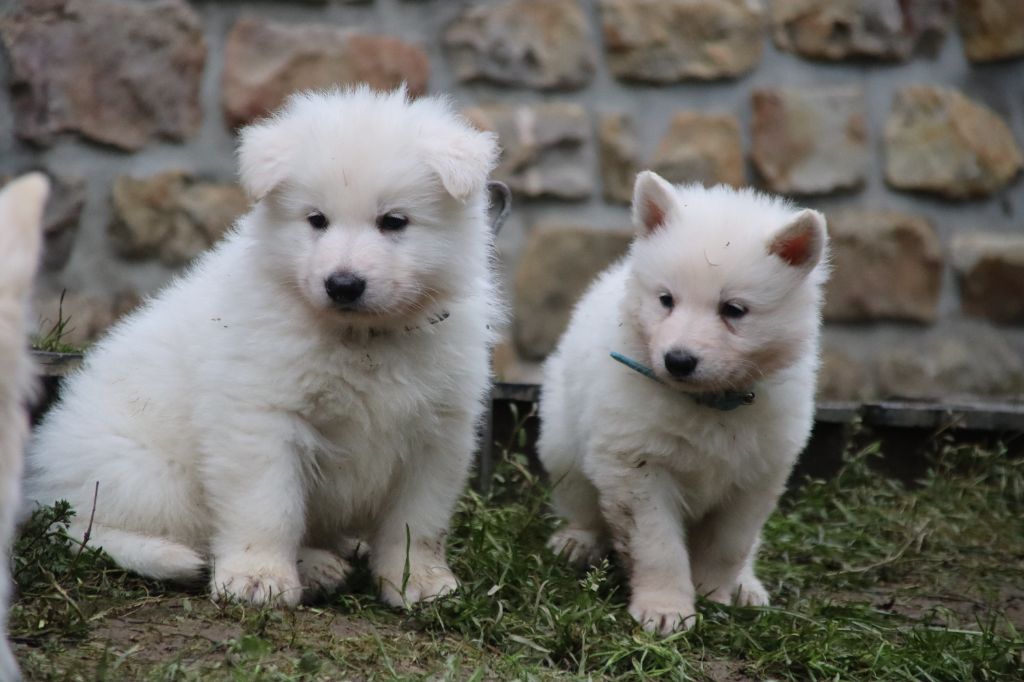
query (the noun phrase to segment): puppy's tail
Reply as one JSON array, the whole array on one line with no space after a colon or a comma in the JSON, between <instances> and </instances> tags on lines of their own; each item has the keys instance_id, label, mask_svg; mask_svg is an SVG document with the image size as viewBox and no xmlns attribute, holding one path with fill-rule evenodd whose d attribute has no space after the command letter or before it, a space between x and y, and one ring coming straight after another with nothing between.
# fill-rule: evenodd
<instances>
[{"instance_id":1,"label":"puppy's tail","mask_svg":"<svg viewBox=\"0 0 1024 682\"><path fill-rule=\"evenodd\" d=\"M178 582L195 582L201 578L207 563L202 555L189 547L171 540L94 524L90 532L89 546L102 548L119 566L149 578ZM85 525L72 524L68 532L73 538L80 539L85 536Z\"/></svg>"}]
</instances>

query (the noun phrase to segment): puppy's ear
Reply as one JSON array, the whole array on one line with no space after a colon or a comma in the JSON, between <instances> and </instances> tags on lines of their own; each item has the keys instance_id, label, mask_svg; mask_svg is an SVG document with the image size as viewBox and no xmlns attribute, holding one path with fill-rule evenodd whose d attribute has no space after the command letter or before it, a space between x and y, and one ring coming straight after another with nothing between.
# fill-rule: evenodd
<instances>
[{"instance_id":1,"label":"puppy's ear","mask_svg":"<svg viewBox=\"0 0 1024 682\"><path fill-rule=\"evenodd\" d=\"M40 172L33 172L13 180L0 190L0 252L3 256L3 266L0 270L0 294L23 296L29 289L37 266L42 240L42 219L50 184L48 178Z\"/></svg>"},{"instance_id":2,"label":"puppy's ear","mask_svg":"<svg viewBox=\"0 0 1024 682\"><path fill-rule=\"evenodd\" d=\"M642 171L637 177L635 182L632 208L633 222L640 236L646 236L652 233L664 225L676 206L676 195L675 190L671 184L659 175L651 171Z\"/></svg>"},{"instance_id":3,"label":"puppy's ear","mask_svg":"<svg viewBox=\"0 0 1024 682\"><path fill-rule=\"evenodd\" d=\"M792 221L776 232L769 242L768 250L770 254L777 256L788 265L808 271L814 268L822 258L827 238L825 217L816 210L804 209L798 213Z\"/></svg>"},{"instance_id":4,"label":"puppy's ear","mask_svg":"<svg viewBox=\"0 0 1024 682\"><path fill-rule=\"evenodd\" d=\"M489 174L496 165L499 153L496 134L471 129L467 126L453 129L446 129L425 140L426 150L425 161L438 175L446 191L456 199L463 201L482 190Z\"/></svg>"},{"instance_id":5,"label":"puppy's ear","mask_svg":"<svg viewBox=\"0 0 1024 682\"><path fill-rule=\"evenodd\" d=\"M240 135L241 139L238 152L239 173L242 186L253 199L258 201L264 197L286 178L286 162L288 151L286 128L286 121L276 118L272 118L243 128Z\"/></svg>"}]
</instances>

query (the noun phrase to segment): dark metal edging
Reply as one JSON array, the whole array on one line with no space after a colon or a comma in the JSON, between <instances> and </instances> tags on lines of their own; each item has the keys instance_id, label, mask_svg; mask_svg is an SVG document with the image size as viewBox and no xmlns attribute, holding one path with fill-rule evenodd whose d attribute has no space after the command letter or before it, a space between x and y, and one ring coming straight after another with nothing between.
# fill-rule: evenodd
<instances>
[{"instance_id":1,"label":"dark metal edging","mask_svg":"<svg viewBox=\"0 0 1024 682\"><path fill-rule=\"evenodd\" d=\"M863 404L852 402L822 401L816 406L815 421L828 424L849 424L859 420L870 426L933 430L942 429L1002 432L1024 432L1024 400L1017 402L988 402L942 403L915 401L882 401ZM33 355L40 373L43 377L60 377L77 368L82 362L82 354L34 351ZM492 401L538 403L541 393L541 385L499 382L493 385Z\"/></svg>"},{"instance_id":2,"label":"dark metal edging","mask_svg":"<svg viewBox=\"0 0 1024 682\"><path fill-rule=\"evenodd\" d=\"M1024 402L939 403L915 401L897 401L893 400L862 404L854 402L822 401L816 405L815 421L833 424L848 424L860 420L866 425L923 429L945 429L991 431L1024 431ZM492 396L494 401L506 401L536 403L540 400L541 387L535 384L499 383L494 384Z\"/></svg>"}]
</instances>

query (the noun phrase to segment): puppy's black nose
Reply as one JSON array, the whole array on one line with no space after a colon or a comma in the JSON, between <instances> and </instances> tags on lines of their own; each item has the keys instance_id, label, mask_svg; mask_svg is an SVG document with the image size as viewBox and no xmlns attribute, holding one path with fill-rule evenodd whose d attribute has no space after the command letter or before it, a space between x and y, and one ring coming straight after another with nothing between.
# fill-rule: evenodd
<instances>
[{"instance_id":1,"label":"puppy's black nose","mask_svg":"<svg viewBox=\"0 0 1024 682\"><path fill-rule=\"evenodd\" d=\"M671 350L664 355L664 363L666 368L673 377L678 378L684 378L692 374L698 364L698 358L692 354L679 350Z\"/></svg>"},{"instance_id":2,"label":"puppy's black nose","mask_svg":"<svg viewBox=\"0 0 1024 682\"><path fill-rule=\"evenodd\" d=\"M366 287L366 281L363 279L351 273L334 273L325 280L325 288L330 299L337 303L344 304L349 304L353 303L359 299L363 293Z\"/></svg>"}]
</instances>

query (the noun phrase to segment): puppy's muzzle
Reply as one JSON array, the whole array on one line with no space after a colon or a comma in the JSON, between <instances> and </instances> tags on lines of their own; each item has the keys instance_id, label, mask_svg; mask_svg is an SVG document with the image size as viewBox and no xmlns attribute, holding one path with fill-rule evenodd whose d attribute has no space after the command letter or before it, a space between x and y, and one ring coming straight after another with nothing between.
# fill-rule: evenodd
<instances>
[{"instance_id":1,"label":"puppy's muzzle","mask_svg":"<svg viewBox=\"0 0 1024 682\"><path fill-rule=\"evenodd\" d=\"M332 301L341 305L350 305L356 303L362 296L366 288L366 280L351 273L343 272L330 275L324 282L326 292Z\"/></svg>"}]
</instances>

